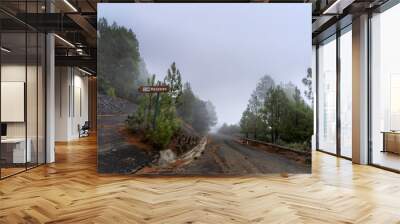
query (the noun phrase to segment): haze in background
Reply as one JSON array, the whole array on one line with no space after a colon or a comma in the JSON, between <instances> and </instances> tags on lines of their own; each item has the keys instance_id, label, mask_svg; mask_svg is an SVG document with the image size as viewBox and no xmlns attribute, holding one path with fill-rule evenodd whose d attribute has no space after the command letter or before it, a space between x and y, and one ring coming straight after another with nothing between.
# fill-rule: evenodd
<instances>
[{"instance_id":1,"label":"haze in background","mask_svg":"<svg viewBox=\"0 0 400 224\"><path fill-rule=\"evenodd\" d=\"M300 88L301 92L305 89L300 80L307 75L307 68L311 67L311 4L182 4L157 4L146 3L142 4L99 4L98 16L106 18L110 23L114 22L131 29L136 35L139 42L140 52L150 74L155 74L160 81L165 75L172 62L175 61L185 82L189 81L195 93L203 100L210 100L216 107L219 125L225 122L231 124L238 123L245 108L249 98L259 79L266 74L270 75L276 83L291 82Z\"/></svg>"}]
</instances>

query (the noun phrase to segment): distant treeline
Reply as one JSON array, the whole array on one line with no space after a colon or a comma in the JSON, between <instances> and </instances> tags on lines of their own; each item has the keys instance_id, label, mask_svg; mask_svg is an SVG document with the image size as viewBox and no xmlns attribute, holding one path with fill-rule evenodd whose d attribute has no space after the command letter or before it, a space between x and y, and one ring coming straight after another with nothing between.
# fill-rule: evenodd
<instances>
[{"instance_id":1,"label":"distant treeline","mask_svg":"<svg viewBox=\"0 0 400 224\"><path fill-rule=\"evenodd\" d=\"M227 135L232 135L239 134L241 131L241 129L239 125L235 124L231 124L223 123L223 124L218 130L219 133Z\"/></svg>"},{"instance_id":2,"label":"distant treeline","mask_svg":"<svg viewBox=\"0 0 400 224\"><path fill-rule=\"evenodd\" d=\"M239 124L233 124L231 125L223 124L218 132L231 135L240 133L245 137L270 142L276 144L289 146L306 150L310 149L311 138L313 131L313 111L310 105L305 102L299 89L291 83L277 85L270 76L266 75L260 79L250 98L246 109L243 113ZM311 76L309 69L307 76L302 81L306 85L307 89L304 94L312 103Z\"/></svg>"}]
</instances>

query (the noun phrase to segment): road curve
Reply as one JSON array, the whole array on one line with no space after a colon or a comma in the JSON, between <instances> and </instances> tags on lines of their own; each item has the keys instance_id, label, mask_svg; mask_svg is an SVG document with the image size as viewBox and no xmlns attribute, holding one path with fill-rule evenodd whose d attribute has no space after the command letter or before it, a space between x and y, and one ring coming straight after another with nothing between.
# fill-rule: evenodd
<instances>
[{"instance_id":1,"label":"road curve","mask_svg":"<svg viewBox=\"0 0 400 224\"><path fill-rule=\"evenodd\" d=\"M309 173L311 170L311 166L304 165L277 154L264 151L254 147L237 143L232 137L218 134L213 134L209 136L210 140L202 156L185 166L175 170L176 173L181 174L203 175L212 174L225 174L240 175L259 174L282 173Z\"/></svg>"}]
</instances>

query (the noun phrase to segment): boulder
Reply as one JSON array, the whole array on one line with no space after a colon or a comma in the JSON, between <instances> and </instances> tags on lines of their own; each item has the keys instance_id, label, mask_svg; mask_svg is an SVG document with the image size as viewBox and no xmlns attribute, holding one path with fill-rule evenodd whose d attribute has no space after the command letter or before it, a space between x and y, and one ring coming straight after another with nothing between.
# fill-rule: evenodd
<instances>
[{"instance_id":1,"label":"boulder","mask_svg":"<svg viewBox=\"0 0 400 224\"><path fill-rule=\"evenodd\" d=\"M158 165L161 167L165 167L175 162L176 158L176 154L170 149L168 149L160 151L160 156L158 160Z\"/></svg>"}]
</instances>

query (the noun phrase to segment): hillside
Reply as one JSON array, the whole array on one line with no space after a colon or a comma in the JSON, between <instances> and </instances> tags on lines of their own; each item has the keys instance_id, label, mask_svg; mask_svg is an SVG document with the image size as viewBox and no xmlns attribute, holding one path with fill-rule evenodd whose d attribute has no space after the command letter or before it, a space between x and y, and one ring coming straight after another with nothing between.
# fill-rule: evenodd
<instances>
[{"instance_id":1,"label":"hillside","mask_svg":"<svg viewBox=\"0 0 400 224\"><path fill-rule=\"evenodd\" d=\"M137 105L127 100L117 97L111 97L107 95L99 93L98 94L98 98L97 113L100 115L120 114L124 114L131 113L136 110L137 106Z\"/></svg>"}]
</instances>

